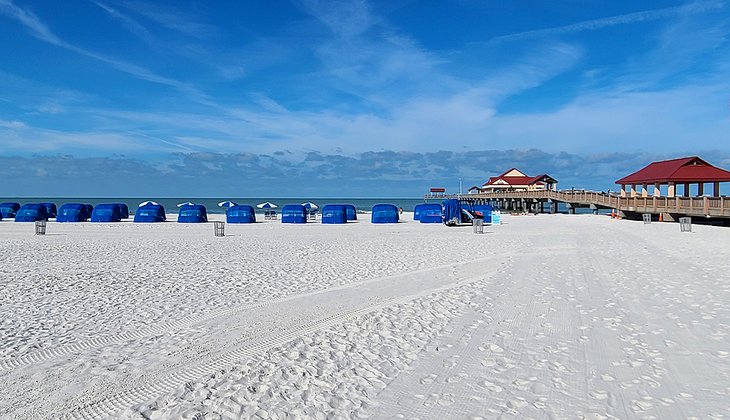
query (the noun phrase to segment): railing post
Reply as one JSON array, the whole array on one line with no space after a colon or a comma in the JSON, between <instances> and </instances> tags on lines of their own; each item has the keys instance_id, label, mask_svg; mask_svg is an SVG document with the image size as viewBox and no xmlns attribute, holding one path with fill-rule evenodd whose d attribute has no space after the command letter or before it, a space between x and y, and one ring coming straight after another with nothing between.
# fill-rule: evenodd
<instances>
[{"instance_id":1,"label":"railing post","mask_svg":"<svg viewBox=\"0 0 730 420\"><path fill-rule=\"evenodd\" d=\"M708 197L703 197L704 214L705 216L709 215L709 201Z\"/></svg>"}]
</instances>

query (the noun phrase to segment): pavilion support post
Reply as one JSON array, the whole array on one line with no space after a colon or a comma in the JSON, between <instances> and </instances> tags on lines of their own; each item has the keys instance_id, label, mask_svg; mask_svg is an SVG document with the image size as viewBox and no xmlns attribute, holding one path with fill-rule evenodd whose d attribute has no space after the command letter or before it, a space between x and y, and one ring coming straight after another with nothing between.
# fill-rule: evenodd
<instances>
[{"instance_id":1,"label":"pavilion support post","mask_svg":"<svg viewBox=\"0 0 730 420\"><path fill-rule=\"evenodd\" d=\"M690 197L690 184L688 183L684 183L683 193L684 197Z\"/></svg>"},{"instance_id":2,"label":"pavilion support post","mask_svg":"<svg viewBox=\"0 0 730 420\"><path fill-rule=\"evenodd\" d=\"M704 183L699 183L698 186L698 197L704 195Z\"/></svg>"},{"instance_id":3,"label":"pavilion support post","mask_svg":"<svg viewBox=\"0 0 730 420\"><path fill-rule=\"evenodd\" d=\"M620 197L624 198L625 196L626 198L626 185L622 184L621 187L620 193Z\"/></svg>"},{"instance_id":4,"label":"pavilion support post","mask_svg":"<svg viewBox=\"0 0 730 420\"><path fill-rule=\"evenodd\" d=\"M674 198L676 195L676 184L673 182L669 182L668 187L668 192L667 196L670 198Z\"/></svg>"},{"instance_id":5,"label":"pavilion support post","mask_svg":"<svg viewBox=\"0 0 730 420\"><path fill-rule=\"evenodd\" d=\"M713 189L713 196L715 197L719 197L720 195L720 183L718 182L714 182Z\"/></svg>"},{"instance_id":6,"label":"pavilion support post","mask_svg":"<svg viewBox=\"0 0 730 420\"><path fill-rule=\"evenodd\" d=\"M637 188L636 184L631 184L630 189L630 195L632 198L636 197L637 190L636 186Z\"/></svg>"},{"instance_id":7,"label":"pavilion support post","mask_svg":"<svg viewBox=\"0 0 730 420\"><path fill-rule=\"evenodd\" d=\"M648 187L646 183L645 182L642 186L642 190L641 193L642 197L648 197Z\"/></svg>"},{"instance_id":8,"label":"pavilion support post","mask_svg":"<svg viewBox=\"0 0 730 420\"><path fill-rule=\"evenodd\" d=\"M661 195L661 187L660 183L655 183L654 185L654 189L653 193L654 197L660 197Z\"/></svg>"}]
</instances>

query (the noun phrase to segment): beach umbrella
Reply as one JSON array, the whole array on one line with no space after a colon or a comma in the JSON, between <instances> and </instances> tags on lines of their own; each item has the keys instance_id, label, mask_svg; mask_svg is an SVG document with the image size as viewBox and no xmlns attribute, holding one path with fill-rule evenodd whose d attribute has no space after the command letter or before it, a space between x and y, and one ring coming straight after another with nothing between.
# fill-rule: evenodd
<instances>
[{"instance_id":1,"label":"beach umbrella","mask_svg":"<svg viewBox=\"0 0 730 420\"><path fill-rule=\"evenodd\" d=\"M270 209L279 207L275 204L267 201L263 203L257 204L257 207L261 209Z\"/></svg>"},{"instance_id":2,"label":"beach umbrella","mask_svg":"<svg viewBox=\"0 0 730 420\"><path fill-rule=\"evenodd\" d=\"M177 204L177 207L190 206L196 205L194 203L190 202L183 202L185 203L181 203Z\"/></svg>"},{"instance_id":3,"label":"beach umbrella","mask_svg":"<svg viewBox=\"0 0 730 420\"><path fill-rule=\"evenodd\" d=\"M152 201L147 201L140 203L138 207L142 207L148 205L159 205L159 203Z\"/></svg>"},{"instance_id":4,"label":"beach umbrella","mask_svg":"<svg viewBox=\"0 0 730 420\"><path fill-rule=\"evenodd\" d=\"M308 210L317 210L319 206L314 203L310 202L306 202L301 204Z\"/></svg>"},{"instance_id":5,"label":"beach umbrella","mask_svg":"<svg viewBox=\"0 0 730 420\"><path fill-rule=\"evenodd\" d=\"M238 205L237 203L230 201L221 201L223 202L219 202L218 205L219 207L223 207L230 208Z\"/></svg>"}]
</instances>

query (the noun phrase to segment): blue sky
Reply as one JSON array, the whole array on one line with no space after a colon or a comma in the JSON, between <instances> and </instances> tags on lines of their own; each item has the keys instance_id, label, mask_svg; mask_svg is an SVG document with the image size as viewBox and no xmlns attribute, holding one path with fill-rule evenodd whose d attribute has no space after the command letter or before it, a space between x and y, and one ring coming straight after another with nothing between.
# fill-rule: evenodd
<instances>
[{"instance_id":1,"label":"blue sky","mask_svg":"<svg viewBox=\"0 0 730 420\"><path fill-rule=\"evenodd\" d=\"M458 188L458 178L475 185L513 165L529 173L550 172L564 187L611 188L613 181L654 159L699 154L721 166L730 167L730 5L725 1L419 1L168 1L68 0L64 2L0 0L0 162L5 162L0 195L98 195L111 190L126 194L213 195L233 190L242 196L262 193L365 196L417 196L432 184Z\"/></svg>"}]
</instances>

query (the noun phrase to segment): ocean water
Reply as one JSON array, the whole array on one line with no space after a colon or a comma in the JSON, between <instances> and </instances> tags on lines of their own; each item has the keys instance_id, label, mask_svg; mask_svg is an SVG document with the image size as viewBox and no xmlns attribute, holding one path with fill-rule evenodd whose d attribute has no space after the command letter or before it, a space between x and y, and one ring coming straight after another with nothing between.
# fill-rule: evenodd
<instances>
[{"instance_id":1,"label":"ocean water","mask_svg":"<svg viewBox=\"0 0 730 420\"><path fill-rule=\"evenodd\" d=\"M255 206L260 203L267 201L277 204L280 208L287 204L301 204L305 202L312 202L321 207L327 204L353 204L359 212L370 211L373 205L381 203L387 203L392 204L406 211L412 211L416 205L425 202L422 198L310 198L303 197L271 198L254 197L244 198L202 198L180 197L167 198L147 197L120 198L110 197L85 198L75 197L35 197L27 198L2 197L0 202L17 202L21 204L48 202L54 203L59 207L65 203L87 203L95 206L104 203L125 203L129 208L131 214L140 203L146 201L154 201L164 206L167 213L177 213L177 204L185 202L191 202L204 205L209 213L216 214L224 214L226 209L218 206L219 202L229 200L237 203ZM257 209L262 214L264 210Z\"/></svg>"}]
</instances>

